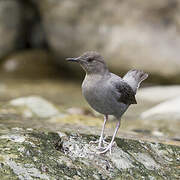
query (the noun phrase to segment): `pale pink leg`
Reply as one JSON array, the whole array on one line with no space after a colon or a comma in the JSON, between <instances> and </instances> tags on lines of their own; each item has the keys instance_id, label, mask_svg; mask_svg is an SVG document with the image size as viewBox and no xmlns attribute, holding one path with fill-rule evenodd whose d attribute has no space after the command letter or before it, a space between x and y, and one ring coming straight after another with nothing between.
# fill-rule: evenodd
<instances>
[{"instance_id":1,"label":"pale pink leg","mask_svg":"<svg viewBox=\"0 0 180 180\"><path fill-rule=\"evenodd\" d=\"M99 141L98 148L102 148L103 146L104 132L105 126L108 119L108 115L105 115L104 117L104 121L102 129L101 134Z\"/></svg>"},{"instance_id":2,"label":"pale pink leg","mask_svg":"<svg viewBox=\"0 0 180 180\"><path fill-rule=\"evenodd\" d=\"M103 148L104 150L104 144L108 145L106 144L108 144L104 139L104 131L106 123L108 119L108 115L104 115L104 121L101 133L99 140L95 141L90 141L90 144L94 144L98 143L98 149L102 150Z\"/></svg>"},{"instance_id":3,"label":"pale pink leg","mask_svg":"<svg viewBox=\"0 0 180 180\"><path fill-rule=\"evenodd\" d=\"M99 152L99 154L103 154L107 152L107 150L108 152L109 150L111 155L111 151L113 144L114 140L120 126L120 120L119 120L116 126L116 128L111 141L110 143L104 151Z\"/></svg>"}]
</instances>

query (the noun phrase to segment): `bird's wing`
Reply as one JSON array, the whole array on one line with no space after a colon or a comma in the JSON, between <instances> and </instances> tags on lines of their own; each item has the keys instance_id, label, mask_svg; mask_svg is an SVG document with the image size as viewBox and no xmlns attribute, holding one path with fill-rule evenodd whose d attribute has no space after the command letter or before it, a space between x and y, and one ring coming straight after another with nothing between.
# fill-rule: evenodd
<instances>
[{"instance_id":1,"label":"bird's wing","mask_svg":"<svg viewBox=\"0 0 180 180\"><path fill-rule=\"evenodd\" d=\"M132 88L124 81L119 77L113 74L112 78L111 79L111 84L115 87L115 91L117 91L118 92L117 101L125 104L137 104L137 102L135 98L135 94Z\"/></svg>"}]
</instances>

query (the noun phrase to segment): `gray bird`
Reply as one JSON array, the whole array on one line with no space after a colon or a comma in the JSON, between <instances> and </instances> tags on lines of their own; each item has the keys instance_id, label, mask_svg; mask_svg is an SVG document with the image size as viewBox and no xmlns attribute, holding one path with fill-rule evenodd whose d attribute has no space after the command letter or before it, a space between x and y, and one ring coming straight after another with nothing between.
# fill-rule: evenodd
<instances>
[{"instance_id":1,"label":"gray bird","mask_svg":"<svg viewBox=\"0 0 180 180\"><path fill-rule=\"evenodd\" d=\"M82 92L85 98L92 108L98 112L104 115L104 121L98 146L101 151L99 153L106 153L107 151L111 151L115 137L120 126L121 117L131 104L137 104L135 97L136 92L141 82L145 80L149 75L140 70L132 70L128 71L126 75L122 78L110 72L109 71L103 57L99 53L92 51L90 51L85 53L79 57L75 58L67 58L68 61L76 62L80 64L85 71L86 75L82 84ZM108 119L108 115L114 115L118 121L111 142L104 149L104 133L105 125Z\"/></svg>"}]
</instances>

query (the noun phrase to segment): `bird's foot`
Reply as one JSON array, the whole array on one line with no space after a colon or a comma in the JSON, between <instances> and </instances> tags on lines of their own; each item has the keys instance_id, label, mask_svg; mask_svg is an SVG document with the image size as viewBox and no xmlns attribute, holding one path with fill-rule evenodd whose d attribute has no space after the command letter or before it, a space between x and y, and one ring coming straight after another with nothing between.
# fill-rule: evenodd
<instances>
[{"instance_id":1,"label":"bird's foot","mask_svg":"<svg viewBox=\"0 0 180 180\"><path fill-rule=\"evenodd\" d=\"M111 156L112 152L112 147L117 143L115 142L111 143L107 146L107 147L103 149L104 150L97 153L100 154L104 154L108 152L109 151Z\"/></svg>"},{"instance_id":2,"label":"bird's foot","mask_svg":"<svg viewBox=\"0 0 180 180\"><path fill-rule=\"evenodd\" d=\"M91 141L88 143L93 144L98 144L98 150L102 150L106 148L104 147L107 147L109 143L106 141L104 140L108 137L106 135L101 141L100 139L95 141Z\"/></svg>"}]
</instances>

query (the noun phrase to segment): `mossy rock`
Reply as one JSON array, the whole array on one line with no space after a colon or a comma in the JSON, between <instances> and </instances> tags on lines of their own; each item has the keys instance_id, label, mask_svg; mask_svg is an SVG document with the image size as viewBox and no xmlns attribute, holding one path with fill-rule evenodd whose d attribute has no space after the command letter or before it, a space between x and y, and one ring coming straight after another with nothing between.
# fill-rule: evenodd
<instances>
[{"instance_id":1,"label":"mossy rock","mask_svg":"<svg viewBox=\"0 0 180 180\"><path fill-rule=\"evenodd\" d=\"M116 138L117 145L113 147L112 156L108 153L104 155L99 155L95 144L89 142L92 141L97 140L98 136L56 132L45 132L31 129L13 128L11 129L1 129L0 134L0 174L2 179L178 179L179 173L180 148L178 146L166 145L159 143L154 143L142 141Z\"/></svg>"}]
</instances>

